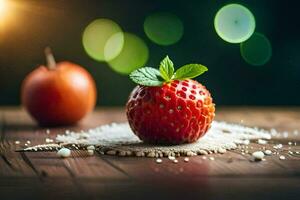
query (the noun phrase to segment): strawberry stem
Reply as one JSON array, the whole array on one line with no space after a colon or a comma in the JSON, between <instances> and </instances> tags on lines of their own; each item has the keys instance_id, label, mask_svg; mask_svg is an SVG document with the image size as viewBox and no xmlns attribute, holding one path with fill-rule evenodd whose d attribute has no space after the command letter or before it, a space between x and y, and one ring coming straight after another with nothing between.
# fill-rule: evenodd
<instances>
[{"instance_id":1,"label":"strawberry stem","mask_svg":"<svg viewBox=\"0 0 300 200\"><path fill-rule=\"evenodd\" d=\"M49 70L55 70L56 68L56 63L55 59L53 55L50 47L46 47L45 50L45 54L47 62L47 66Z\"/></svg>"}]
</instances>

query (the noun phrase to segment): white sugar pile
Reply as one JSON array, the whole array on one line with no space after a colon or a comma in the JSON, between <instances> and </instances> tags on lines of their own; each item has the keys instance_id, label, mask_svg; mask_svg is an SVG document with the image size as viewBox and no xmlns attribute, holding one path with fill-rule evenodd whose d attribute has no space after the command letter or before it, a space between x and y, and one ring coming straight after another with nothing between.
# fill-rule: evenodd
<instances>
[{"instance_id":1,"label":"white sugar pile","mask_svg":"<svg viewBox=\"0 0 300 200\"><path fill-rule=\"evenodd\" d=\"M246 127L241 125L229 124L225 122L220 122L214 121L211 128L205 136L201 138L196 142L191 144L174 145L170 146L154 145L144 144L131 130L128 123L113 123L108 125L104 125L84 132L66 132L65 134L57 136L56 141L63 144L60 146L70 145L82 147L90 145L95 145L98 151L105 154L124 156L137 156L158 157L174 155L177 156L190 156L199 154L216 153L224 153L228 150L237 148L237 144L249 144L249 140L258 139L271 139L271 133L267 131L255 128Z\"/></svg>"}]
</instances>

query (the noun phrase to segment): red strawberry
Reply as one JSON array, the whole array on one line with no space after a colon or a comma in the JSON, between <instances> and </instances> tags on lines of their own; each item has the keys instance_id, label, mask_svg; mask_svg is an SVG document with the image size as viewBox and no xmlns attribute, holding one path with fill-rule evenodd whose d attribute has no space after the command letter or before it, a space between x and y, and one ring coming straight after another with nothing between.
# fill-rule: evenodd
<instances>
[{"instance_id":1,"label":"red strawberry","mask_svg":"<svg viewBox=\"0 0 300 200\"><path fill-rule=\"evenodd\" d=\"M204 66L194 64L184 66L174 73L173 62L167 57L161 62L160 71L150 68L142 68L135 71L130 75L133 81L143 85L136 86L129 97L127 104L127 117L131 128L136 135L142 140L149 143L177 144L184 143L189 143L194 142L206 133L209 128L214 117L215 108L209 91L202 85L196 81L189 79L183 80L185 77L190 78L200 74L207 70ZM159 80L158 75L165 79L165 82Z\"/></svg>"}]
</instances>

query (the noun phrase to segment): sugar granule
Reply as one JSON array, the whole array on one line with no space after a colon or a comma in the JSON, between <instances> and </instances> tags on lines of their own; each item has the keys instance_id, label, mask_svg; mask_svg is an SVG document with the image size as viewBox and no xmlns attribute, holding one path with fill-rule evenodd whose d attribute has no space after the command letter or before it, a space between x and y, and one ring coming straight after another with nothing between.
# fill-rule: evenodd
<instances>
[{"instance_id":1,"label":"sugar granule","mask_svg":"<svg viewBox=\"0 0 300 200\"><path fill-rule=\"evenodd\" d=\"M71 155L71 151L67 148L61 148L57 153L58 156L65 158L69 157Z\"/></svg>"},{"instance_id":2,"label":"sugar granule","mask_svg":"<svg viewBox=\"0 0 300 200\"><path fill-rule=\"evenodd\" d=\"M75 132L69 132L65 134L57 136L56 141L61 143L74 144L85 146L94 145L100 151L107 151L105 153L112 155L118 155L118 153L113 154L110 150L113 150L118 152L125 151L136 152L132 154L141 157L155 153L148 153L151 152L157 152L158 157L164 156L168 157L169 153L174 153L179 156L188 156L200 154L206 154L203 152L220 153L224 153L225 150L236 149L238 144L243 144L245 141L257 139L271 139L271 134L269 132L255 128L246 127L244 126L214 121L211 128L204 137L200 138L196 143L169 146L155 145L144 144L131 130L128 123L113 123L108 125L104 125L87 131Z\"/></svg>"},{"instance_id":3,"label":"sugar granule","mask_svg":"<svg viewBox=\"0 0 300 200\"><path fill-rule=\"evenodd\" d=\"M257 151L253 153L252 154L253 158L256 160L262 160L264 157L264 153L261 151Z\"/></svg>"}]
</instances>

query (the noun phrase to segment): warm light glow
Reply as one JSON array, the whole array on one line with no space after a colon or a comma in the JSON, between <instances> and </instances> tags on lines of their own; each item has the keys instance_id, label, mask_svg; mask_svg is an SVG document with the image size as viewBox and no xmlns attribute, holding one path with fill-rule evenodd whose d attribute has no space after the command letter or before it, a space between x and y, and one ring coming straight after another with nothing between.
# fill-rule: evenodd
<instances>
[{"instance_id":1,"label":"warm light glow","mask_svg":"<svg viewBox=\"0 0 300 200\"><path fill-rule=\"evenodd\" d=\"M0 20L4 17L5 17L6 14L8 9L8 4L6 0L0 0Z\"/></svg>"}]
</instances>

